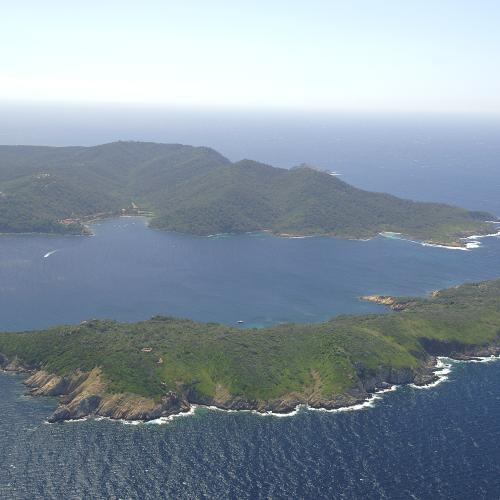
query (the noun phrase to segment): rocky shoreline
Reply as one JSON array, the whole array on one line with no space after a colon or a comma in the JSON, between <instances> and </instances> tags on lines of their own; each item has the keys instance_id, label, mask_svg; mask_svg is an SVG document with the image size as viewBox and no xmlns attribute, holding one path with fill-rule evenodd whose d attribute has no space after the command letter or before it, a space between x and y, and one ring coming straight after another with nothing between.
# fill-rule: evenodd
<instances>
[{"instance_id":1,"label":"rocky shoreline","mask_svg":"<svg viewBox=\"0 0 500 500\"><path fill-rule=\"evenodd\" d=\"M481 358L500 355L500 340L499 336L491 345L482 346L422 337L417 339L422 347L417 368L408 367L399 369L383 366L375 370L366 368L362 363L355 364L351 388L343 393L323 396L320 374L311 370L312 383L297 392L292 392L273 400L258 400L232 395L221 385L217 384L213 396L201 396L188 384L177 383L174 391L170 390L155 399L131 393L112 393L109 389L109 384L100 369L96 367L90 371L77 370L65 376L56 375L46 370L42 364L31 366L15 356L10 359L0 353L0 370L27 374L25 384L31 396L51 396L59 398L59 405L48 421L53 422L79 419L91 416L130 421L149 421L190 412L194 406L199 405L218 408L222 410L249 410L265 414L271 413L286 414L292 412L299 406L306 406L310 408L330 410L354 406L365 403L377 392L386 390L395 385L413 384L419 386L429 385L437 381L437 357L444 356L463 361L472 361ZM374 295L363 298L401 311L411 306L420 299L395 298L387 296ZM439 296L440 292L434 292L432 296Z\"/></svg>"},{"instance_id":2,"label":"rocky shoreline","mask_svg":"<svg viewBox=\"0 0 500 500\"><path fill-rule=\"evenodd\" d=\"M41 368L28 366L16 358L9 360L0 354L0 369L9 372L23 373L28 376L24 382L31 396L46 396L59 397L59 404L54 413L48 417L48 422L52 423L94 417L102 417L114 420L131 421L149 421L189 413L194 406L214 407L221 410L244 411L253 411L264 414L289 414L302 405L312 409L332 410L351 407L365 403L378 392L386 390L395 385L412 385L423 386L437 382L437 354L430 355L423 366L417 369L406 368L398 370L387 367L381 367L374 373L367 370L362 366L357 366L358 385L346 392L326 399L312 389L310 392L289 394L285 397L270 401L253 401L240 397L230 397L219 394L211 398L200 399L182 387L178 392L168 391L159 401L133 394L113 394L106 391L106 384L99 369L96 368L89 372L78 371L66 377L50 374ZM500 347L484 347L452 353L439 353L460 360L474 360L485 356L500 355Z\"/></svg>"}]
</instances>

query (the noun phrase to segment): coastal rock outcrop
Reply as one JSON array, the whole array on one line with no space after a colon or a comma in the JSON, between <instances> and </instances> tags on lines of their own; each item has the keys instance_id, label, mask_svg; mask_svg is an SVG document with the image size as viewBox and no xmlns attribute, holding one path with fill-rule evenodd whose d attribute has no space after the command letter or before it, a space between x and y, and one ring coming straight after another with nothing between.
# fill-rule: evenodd
<instances>
[{"instance_id":1,"label":"coastal rock outcrop","mask_svg":"<svg viewBox=\"0 0 500 500\"><path fill-rule=\"evenodd\" d=\"M25 385L30 389L30 394L34 396L59 396L67 393L70 383L69 379L50 374L43 370L39 370L34 373L25 381Z\"/></svg>"},{"instance_id":2,"label":"coastal rock outcrop","mask_svg":"<svg viewBox=\"0 0 500 500\"><path fill-rule=\"evenodd\" d=\"M372 302L390 307L393 311L400 311L404 310L417 303L417 301L413 300L404 300L395 297L382 295L369 295L360 297L360 299L365 301Z\"/></svg>"},{"instance_id":3,"label":"coastal rock outcrop","mask_svg":"<svg viewBox=\"0 0 500 500\"><path fill-rule=\"evenodd\" d=\"M42 370L35 371L24 381L32 396L60 396L60 405L47 420L52 423L85 418L89 416L106 417L111 419L135 421L147 421L182 413L188 412L193 404L212 406L228 410L252 410L260 412L287 413L293 411L298 405L306 405L312 408L336 409L362 403L372 394L378 390L385 389L393 385L409 384L424 385L436 380L435 370L436 358L430 355L423 366L415 369L409 368L397 369L383 366L371 371L359 363L356 367L358 386L341 393L326 397L322 396L319 388L321 381L313 375L314 385L302 393L291 393L281 398L268 401L249 400L239 396L231 396L225 388L219 387L214 398L198 398L194 391L180 387L179 393L171 391L167 392L159 401L133 394L108 394L100 369L96 368L89 372L78 371L67 377L61 377ZM468 349L466 353L454 356L458 359L473 359L478 356L500 355L500 346L488 346L483 348ZM0 367L13 371L27 372L27 367L18 359L10 361L0 353Z\"/></svg>"},{"instance_id":4,"label":"coastal rock outcrop","mask_svg":"<svg viewBox=\"0 0 500 500\"><path fill-rule=\"evenodd\" d=\"M189 388L187 390L187 399L193 404L212 406L227 410L251 410L259 412L288 413L301 405L319 409L322 408L330 410L356 405L365 401L374 393L379 390L386 389L394 385L402 385L406 384L425 385L435 381L436 358L430 355L420 368L403 368L399 369L383 366L375 370L369 370L360 364L356 365L358 381L358 386L341 393L325 397L321 391L321 380L318 373L312 371L313 385L302 392L294 392L277 399L267 401L249 400L239 396L230 396L228 391L219 387L214 398L201 397Z\"/></svg>"},{"instance_id":5,"label":"coastal rock outcrop","mask_svg":"<svg viewBox=\"0 0 500 500\"><path fill-rule=\"evenodd\" d=\"M413 383L417 385L425 385L437 379L434 373L436 362L435 357L431 356L427 360L424 365L418 368L402 368L398 369L390 367L380 367L376 370L367 370L363 365L358 363L355 367L363 390L370 393L380 389L384 389L388 386L395 385L401 385Z\"/></svg>"},{"instance_id":6,"label":"coastal rock outcrop","mask_svg":"<svg viewBox=\"0 0 500 500\"><path fill-rule=\"evenodd\" d=\"M471 358L482 357L496 356L500 355L500 335L496 344L492 344L481 346L457 342L444 341L436 339L423 338L419 338L419 341L425 351L433 355L446 356L456 359L466 360Z\"/></svg>"},{"instance_id":7,"label":"coastal rock outcrop","mask_svg":"<svg viewBox=\"0 0 500 500\"><path fill-rule=\"evenodd\" d=\"M174 414L189 412L190 408L190 404L183 398L174 392L168 392L159 402L146 398L134 395L122 394L107 396L102 399L94 414L114 419L131 420L140 420L147 421L170 416Z\"/></svg>"},{"instance_id":8,"label":"coastal rock outcrop","mask_svg":"<svg viewBox=\"0 0 500 500\"><path fill-rule=\"evenodd\" d=\"M173 392L169 392L162 397L160 401L132 394L111 394L106 392L106 386L100 370L96 368L90 372L83 372L79 371L67 377L62 377L40 370L33 373L25 382L30 394L34 396L60 396L60 405L48 419L50 423L84 418L92 415L114 419L146 421L189 411L191 406L187 401ZM5 366L11 366L8 362L4 361Z\"/></svg>"},{"instance_id":9,"label":"coastal rock outcrop","mask_svg":"<svg viewBox=\"0 0 500 500\"><path fill-rule=\"evenodd\" d=\"M24 362L15 355L11 360L2 354L0 354L0 369L13 372L24 373L32 371L35 367L30 366Z\"/></svg>"},{"instance_id":10,"label":"coastal rock outcrop","mask_svg":"<svg viewBox=\"0 0 500 500\"><path fill-rule=\"evenodd\" d=\"M313 385L301 393L291 393L281 398L267 401L249 400L240 396L231 396L228 390L222 386L218 387L214 398L200 398L190 387L180 387L178 392L169 391L159 401L133 394L112 394L106 391L107 385L100 370L96 368L89 372L78 371L70 376L64 377L51 374L44 370L36 370L24 381L32 396L60 396L59 406L47 420L51 423L84 418L89 416L104 417L112 419L135 421L147 421L190 411L191 404L213 406L228 410L252 410L260 412L287 413L294 410L298 405L306 405L313 408L335 409L354 405L364 402L375 391L397 385L413 383L419 385L427 384L435 380L435 357L430 355L424 366L416 369L406 368L398 369L382 366L375 370L368 369L361 364L356 365L358 386L344 392L327 397L321 395L321 381L318 373L312 373ZM4 356L0 355L0 366L7 367L12 371L26 371L26 366L18 359L10 361ZM477 355L500 354L500 348L489 348L482 349Z\"/></svg>"}]
</instances>

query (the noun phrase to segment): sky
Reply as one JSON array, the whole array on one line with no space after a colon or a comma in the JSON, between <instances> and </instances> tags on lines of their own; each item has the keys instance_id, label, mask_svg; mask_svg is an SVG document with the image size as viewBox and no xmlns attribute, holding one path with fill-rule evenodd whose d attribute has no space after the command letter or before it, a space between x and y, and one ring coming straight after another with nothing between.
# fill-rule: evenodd
<instances>
[{"instance_id":1,"label":"sky","mask_svg":"<svg viewBox=\"0 0 500 500\"><path fill-rule=\"evenodd\" d=\"M0 0L0 102L116 103L235 109L293 109L328 111L447 112L500 114L500 2L496 0L289 0L243 1L199 0L85 1L25 0L16 2Z\"/></svg>"}]
</instances>

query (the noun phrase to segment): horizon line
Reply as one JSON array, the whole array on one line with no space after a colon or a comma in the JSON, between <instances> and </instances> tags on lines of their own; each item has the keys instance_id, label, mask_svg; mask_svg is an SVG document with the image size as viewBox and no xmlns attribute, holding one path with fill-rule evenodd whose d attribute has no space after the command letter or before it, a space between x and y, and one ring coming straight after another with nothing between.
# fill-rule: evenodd
<instances>
[{"instance_id":1,"label":"horizon line","mask_svg":"<svg viewBox=\"0 0 500 500\"><path fill-rule=\"evenodd\" d=\"M359 108L321 107L313 106L309 107L301 106L244 106L208 104L183 104L163 102L115 101L102 101L96 100L92 101L78 100L12 100L0 98L0 107L18 107L27 108L32 107L77 108L96 109L137 110L191 112L217 112L255 114L261 113L274 114L287 114L291 113L302 114L309 113L319 115L353 115L424 116L428 115L437 116L470 116L490 118L500 118L500 110L458 109L421 109L408 108L404 109L384 108Z\"/></svg>"}]
</instances>

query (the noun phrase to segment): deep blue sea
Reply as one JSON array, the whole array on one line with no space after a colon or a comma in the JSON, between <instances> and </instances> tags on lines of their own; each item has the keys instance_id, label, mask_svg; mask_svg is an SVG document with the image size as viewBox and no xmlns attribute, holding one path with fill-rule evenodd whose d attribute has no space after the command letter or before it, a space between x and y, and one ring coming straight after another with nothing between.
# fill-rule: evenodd
<instances>
[{"instance_id":1,"label":"deep blue sea","mask_svg":"<svg viewBox=\"0 0 500 500\"><path fill-rule=\"evenodd\" d=\"M0 499L62 498L94 498L280 498L500 499L500 362L471 364L455 363L447 381L426 391L405 387L384 395L373 407L342 413L306 412L284 418L202 410L164 425L125 425L117 422L95 421L50 425L43 423L57 403L54 399L25 397L21 376L0 374ZM337 314L385 311L382 307L360 301L359 296L372 293L418 295L463 282L500 277L500 238L486 238L480 248L470 251L448 250L379 237L370 241L345 241L328 238L282 239L263 234L204 238L150 230L142 218L120 218L96 223L92 238L30 235L0 235L0 330L32 329L94 317L133 321L160 313L231 324L243 319L245 328L289 321L307 322L320 321ZM490 119L454 117L380 117L185 113L148 110L49 109L41 108L2 109L0 116L0 143L95 144L119 138L211 145L232 159L248 157L284 167L306 162L335 170L353 184L418 199L450 202L500 215L500 123Z\"/></svg>"}]
</instances>

